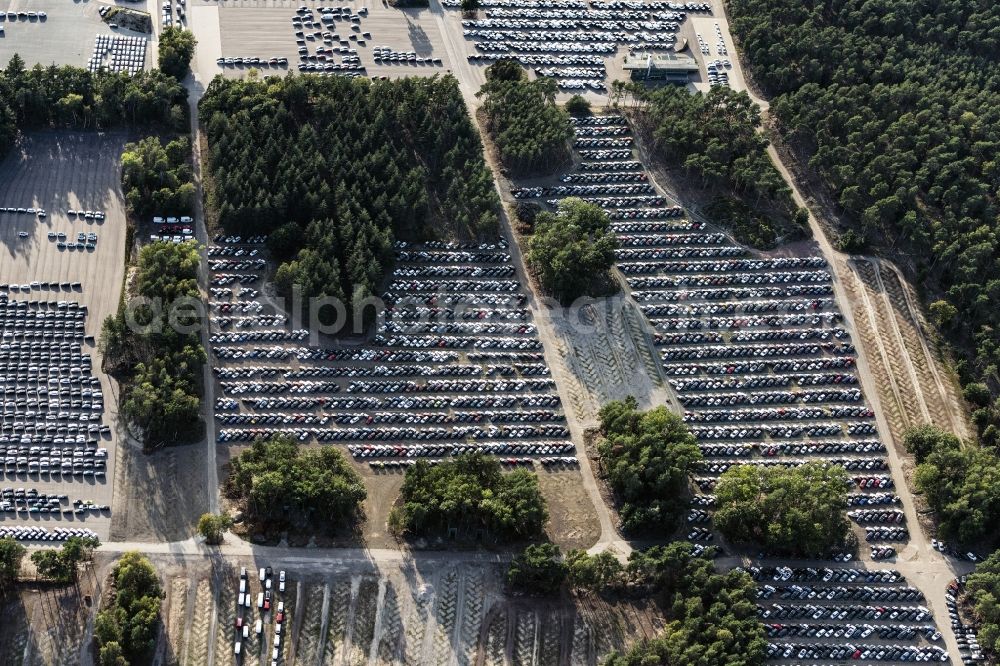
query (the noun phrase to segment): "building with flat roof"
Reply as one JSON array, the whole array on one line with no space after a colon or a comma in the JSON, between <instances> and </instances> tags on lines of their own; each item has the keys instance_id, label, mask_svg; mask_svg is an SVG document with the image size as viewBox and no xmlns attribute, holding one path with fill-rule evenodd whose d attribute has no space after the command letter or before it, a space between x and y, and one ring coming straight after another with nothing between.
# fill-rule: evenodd
<instances>
[{"instance_id":1,"label":"building with flat roof","mask_svg":"<svg viewBox=\"0 0 1000 666\"><path fill-rule=\"evenodd\" d=\"M699 67L697 61L687 54L671 52L661 53L639 53L627 55L624 62L623 68L633 81L659 81L682 84L688 83L690 75L699 72Z\"/></svg>"}]
</instances>

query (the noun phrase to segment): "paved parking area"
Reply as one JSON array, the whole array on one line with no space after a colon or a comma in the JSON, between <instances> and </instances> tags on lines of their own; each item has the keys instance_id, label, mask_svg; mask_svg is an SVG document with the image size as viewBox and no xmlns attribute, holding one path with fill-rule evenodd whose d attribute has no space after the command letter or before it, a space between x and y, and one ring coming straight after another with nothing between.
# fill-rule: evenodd
<instances>
[{"instance_id":1,"label":"paved parking area","mask_svg":"<svg viewBox=\"0 0 1000 666\"><path fill-rule=\"evenodd\" d=\"M478 19L464 20L457 4L433 0L427 9L396 9L379 2L350 1L336 4L356 12L367 9L354 32L347 21L335 21L329 30L320 25L319 7L328 5L317 0L226 0L208 5L198 0L191 7L191 25L201 46L208 43L211 60L199 55L199 72L205 77L219 72L232 77L245 76L249 66L215 66L216 57L288 58L288 68L296 71L300 56L291 20L300 6L309 7L317 27L304 30L303 43L310 55L322 54L316 49L345 47L353 50L364 70L357 75L394 77L456 73L467 98L471 98L485 80L484 71L494 58L514 54L530 69L544 68L560 81L560 100L579 92L595 102L605 96L612 80L624 78L621 67L627 48L670 48L679 28L688 29L689 21L670 11L625 10L612 3L579 2L564 8L501 7L498 3L484 2ZM380 48L395 54L412 54L419 59L431 58L431 63L373 57ZM260 67L263 74L285 72L285 67ZM326 62L341 64L344 54L333 52ZM602 41L583 37L588 30L596 35L614 36ZM331 42L323 42L323 31L338 35ZM541 40L553 49L529 44ZM321 33L313 39L312 30Z\"/></svg>"},{"instance_id":2,"label":"paved parking area","mask_svg":"<svg viewBox=\"0 0 1000 666\"><path fill-rule=\"evenodd\" d=\"M860 384L852 338L834 295L829 266L823 258L804 251L754 252L732 241L726 233L690 216L681 205L658 189L635 151L630 129L620 116L599 116L575 121L578 166L552 186L513 188L513 197L552 206L565 196L578 196L607 210L618 238L617 265L632 298L655 331L653 342L667 380L704 455L695 480L701 490L688 517L689 540L710 542L714 487L720 474L735 464L793 467L815 459L843 465L852 477L851 512L864 560L894 560L898 547L905 556L911 549L903 498L897 496L888 453ZM909 660L926 655L937 661L942 656L943 642L929 610L909 610L933 604L899 574L827 573L820 561L792 570L761 565L751 570L762 590L761 611L772 642L772 658ZM585 385L598 387L602 378L582 372L579 379ZM845 653L848 638L858 647ZM586 363L573 363L580 373Z\"/></svg>"},{"instance_id":3,"label":"paved parking area","mask_svg":"<svg viewBox=\"0 0 1000 666\"><path fill-rule=\"evenodd\" d=\"M0 63L4 66L14 53L18 53L29 67L37 63L44 64L71 65L84 67L93 53L96 35L140 35L134 32L123 30L113 30L101 20L98 10L104 4L93 0L4 0L0 5L0 10L46 12L46 20L6 19L2 23L4 30L0 37ZM121 3L141 10L144 3Z\"/></svg>"},{"instance_id":4,"label":"paved parking area","mask_svg":"<svg viewBox=\"0 0 1000 666\"><path fill-rule=\"evenodd\" d=\"M29 284L34 281L80 282L80 290L32 290L28 293L6 291L10 300L74 301L87 308L85 334L98 338L102 321L116 310L124 272L125 216L117 165L126 138L123 134L48 132L28 135L0 165L0 206L40 207L48 211L45 220L22 214L0 214L0 283ZM111 505L117 435L102 436L97 445L108 450L106 479L8 474L0 480L0 487L35 488L40 493L67 494L70 499L92 500L95 504ZM106 512L81 518L47 514L0 514L0 527L16 524L34 524L48 527L83 526L94 530L106 540L111 516ZM104 397L104 415L101 422L116 430L117 414L117 387L100 371L101 359L94 343L84 343L81 352L91 359L93 375L98 378ZM61 232L74 239L79 231L98 235L93 251L59 250L47 233ZM67 209L104 210L106 218L98 223L66 214ZM21 230L29 235L21 239Z\"/></svg>"},{"instance_id":5,"label":"paved parking area","mask_svg":"<svg viewBox=\"0 0 1000 666\"><path fill-rule=\"evenodd\" d=\"M305 30L310 36L302 35L309 53L315 55L320 48L352 48L364 67L363 76L380 76L429 75L445 73L450 67L437 23L429 10L397 10L378 4L369 4L353 0L336 6L350 8L353 13L367 7L367 14L354 22L342 19L320 26L320 13L315 9L324 3L307 2L317 26ZM288 67L260 67L263 74L282 73L287 69L298 71L299 53L292 21L301 3L287 0L232 0L217 3L220 50L219 57L231 58L238 57L288 58ZM377 46L401 52L413 51L422 58L441 58L440 64L379 64L372 55ZM207 5L199 2L194 4L191 24L196 33L205 33L209 43L214 42L212 22L201 9ZM230 66L215 68L200 59L200 65L209 65L209 71L219 71L228 76L244 76L250 67ZM313 31L328 32L337 36L328 42L312 35ZM333 53L328 62L341 63L345 54Z\"/></svg>"}]
</instances>

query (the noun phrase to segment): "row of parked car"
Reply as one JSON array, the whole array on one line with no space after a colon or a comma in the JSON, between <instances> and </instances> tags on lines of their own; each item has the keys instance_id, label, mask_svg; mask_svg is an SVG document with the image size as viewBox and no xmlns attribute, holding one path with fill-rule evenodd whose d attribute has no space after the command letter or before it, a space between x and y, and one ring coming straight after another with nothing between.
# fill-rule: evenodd
<instances>
[{"instance_id":1,"label":"row of parked car","mask_svg":"<svg viewBox=\"0 0 1000 666\"><path fill-rule=\"evenodd\" d=\"M0 321L3 337L0 347L0 472L9 477L27 477L66 481L82 478L103 481L106 475L107 449L98 447L99 439L110 436L110 426L102 423L104 400L99 381L91 375L91 358L82 352L81 344L91 338L85 334L86 308L72 301L21 300L15 297L16 291L79 290L80 283L36 281L28 285L4 285L0 295ZM75 515L80 517L109 510L107 506L81 500L74 502L73 508L60 506L68 498L63 494L43 495L33 489L2 490L2 510L16 513L18 518L60 515ZM33 533L25 532L21 538L29 539Z\"/></svg>"},{"instance_id":2,"label":"row of parked car","mask_svg":"<svg viewBox=\"0 0 1000 666\"><path fill-rule=\"evenodd\" d=\"M224 361L263 357L278 363L224 366L217 371L220 383L219 439L226 442L246 441L267 432L286 431L301 441L350 442L349 449L355 456L391 469L397 460L436 459L478 449L507 459L546 457L549 465L567 465L573 449L536 334L529 318L503 241L491 243L396 243L397 267L385 299L389 304L378 334L362 348L325 349L291 345L253 346L253 341L212 332L213 352ZM229 310L259 312L252 302L230 291L229 298L218 298L216 307L230 305ZM211 269L237 270L233 265L213 260ZM295 357L300 364L294 368L281 360ZM263 270L262 266L239 266L240 271ZM476 308L461 307L465 301L476 302ZM252 252L252 244L238 246ZM246 253L234 261L247 261Z\"/></svg>"},{"instance_id":3,"label":"row of parked car","mask_svg":"<svg viewBox=\"0 0 1000 666\"><path fill-rule=\"evenodd\" d=\"M664 369L675 388L706 460L698 465L696 482L703 493L712 493L716 477L737 464L793 466L815 458L865 473L852 479L851 503L858 521L872 524L865 537L882 541L906 537L901 512L893 507L898 499L891 492L891 476L871 473L888 470L872 413L857 385L853 346L832 296L832 286L824 258L817 256L758 257L719 231L687 219L681 206L657 194L634 150L624 118L614 115L572 119L576 133L574 145L584 167L560 176L563 186L515 189L515 198L540 199L552 207L564 196L581 196L607 211L621 247L616 251L617 264L636 300L657 331L654 337ZM702 523L715 503L709 495L693 517ZM786 389L801 380L800 391ZM801 390L803 385L832 387ZM707 533L691 531L695 537L707 537Z\"/></svg>"},{"instance_id":4,"label":"row of parked car","mask_svg":"<svg viewBox=\"0 0 1000 666\"><path fill-rule=\"evenodd\" d=\"M51 529L34 525L22 526L0 526L0 538L10 538L23 541L52 542L62 542L72 537L87 538L97 538L97 533L90 529L84 528L65 528L59 527Z\"/></svg>"}]
</instances>

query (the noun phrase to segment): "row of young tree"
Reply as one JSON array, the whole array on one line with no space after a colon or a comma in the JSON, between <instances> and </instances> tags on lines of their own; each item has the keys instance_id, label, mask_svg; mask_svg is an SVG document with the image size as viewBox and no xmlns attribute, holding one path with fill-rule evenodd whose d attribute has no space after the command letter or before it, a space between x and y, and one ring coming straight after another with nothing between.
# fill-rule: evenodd
<instances>
[{"instance_id":1,"label":"row of young tree","mask_svg":"<svg viewBox=\"0 0 1000 666\"><path fill-rule=\"evenodd\" d=\"M506 170L515 178L550 173L570 160L570 139L574 136L568 113L554 102L558 89L554 79L544 78L528 81L525 70L513 60L500 60L486 69L486 81L477 94L483 101L482 106L488 131L497 150L499 158Z\"/></svg>"},{"instance_id":2,"label":"row of young tree","mask_svg":"<svg viewBox=\"0 0 1000 666\"><path fill-rule=\"evenodd\" d=\"M176 244L160 241L145 245L139 253L133 294L124 296L119 311L105 320L99 341L105 371L117 377L122 384L120 412L137 431L147 449L196 440L202 433L201 405L202 385L201 371L207 357L197 335L199 291L196 277L201 257L198 245L192 242Z\"/></svg>"},{"instance_id":3,"label":"row of young tree","mask_svg":"<svg viewBox=\"0 0 1000 666\"><path fill-rule=\"evenodd\" d=\"M274 280L283 296L291 296L293 285L301 285L303 297L328 296L349 304L374 294L392 263L392 240L452 236L472 238L497 234L499 201L483 158L481 144L453 77L411 78L389 81L310 76L260 79L214 79L199 105L209 144L208 164L211 175L209 201L224 229L246 235L267 234L272 255L280 264Z\"/></svg>"},{"instance_id":4,"label":"row of young tree","mask_svg":"<svg viewBox=\"0 0 1000 666\"><path fill-rule=\"evenodd\" d=\"M121 159L121 179L128 212L134 216L143 218L155 215L191 215L194 209L196 191L192 179L190 140L186 137L181 137L164 144L159 137L150 136L136 143L126 144Z\"/></svg>"},{"instance_id":5,"label":"row of young tree","mask_svg":"<svg viewBox=\"0 0 1000 666\"><path fill-rule=\"evenodd\" d=\"M963 383L982 380L996 389L1000 362L1000 240L997 233L1000 162L995 158L1000 141L1000 5L956 0L872 0L862 3L831 3L820 0L729 0L731 23L756 80L773 99L770 108L787 142L818 175L858 236L904 255L916 265L915 283L924 285L927 301L938 301L939 323L964 356L958 367Z\"/></svg>"},{"instance_id":6,"label":"row of young tree","mask_svg":"<svg viewBox=\"0 0 1000 666\"><path fill-rule=\"evenodd\" d=\"M625 565L608 551L593 555L580 550L570 551L564 558L557 546L548 543L529 546L512 561L507 573L508 586L515 592L537 596L555 594L567 586L571 590L621 598L649 600L657 604L666 616L666 627L659 636L638 643L623 654L611 654L605 663L611 666L643 666L657 664L724 664L728 666L749 666L763 663L766 655L766 641L756 608L757 587L746 573L738 571L717 572L710 557L695 555L691 543L674 542L667 545L632 551Z\"/></svg>"},{"instance_id":7,"label":"row of young tree","mask_svg":"<svg viewBox=\"0 0 1000 666\"><path fill-rule=\"evenodd\" d=\"M136 74L101 72L95 73L73 66L36 66L27 68L22 58L15 53L0 74L0 158L12 147L19 130L35 130L51 128L102 129L157 126L185 132L188 125L187 91L176 79L158 70L143 71Z\"/></svg>"}]
</instances>

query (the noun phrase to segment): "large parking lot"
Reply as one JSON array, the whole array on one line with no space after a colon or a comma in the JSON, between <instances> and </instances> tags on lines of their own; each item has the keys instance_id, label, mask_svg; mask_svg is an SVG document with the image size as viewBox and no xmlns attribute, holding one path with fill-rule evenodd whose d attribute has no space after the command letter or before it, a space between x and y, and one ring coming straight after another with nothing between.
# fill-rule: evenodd
<instances>
[{"instance_id":1,"label":"large parking lot","mask_svg":"<svg viewBox=\"0 0 1000 666\"><path fill-rule=\"evenodd\" d=\"M74 500L110 507L115 457L116 391L100 370L101 360L95 344L103 319L116 310L124 269L125 218L116 165L126 138L120 134L84 134L58 132L28 135L0 165L0 207L43 208L45 217L24 213L0 213L0 284L0 298L7 297L2 328L6 367L2 375L5 458L27 458L27 465L6 465L0 487L51 496L65 495L57 512L0 512L0 528L26 524L49 528L83 527L94 530L106 540L111 511L99 510L71 513ZM96 463L95 450L107 449L106 467L98 463L87 466L94 473L66 473L65 461ZM58 243L75 242L79 233L96 235L92 249L59 249ZM104 212L103 221L66 213L71 209ZM44 458L48 458L49 474L42 473ZM64 242L49 234L65 234ZM13 453L12 446L28 449ZM94 338L79 339L79 332Z\"/></svg>"},{"instance_id":2,"label":"large parking lot","mask_svg":"<svg viewBox=\"0 0 1000 666\"><path fill-rule=\"evenodd\" d=\"M507 467L526 466L546 470L542 487L551 501L554 522L562 516L591 521L582 493L576 455L557 392L506 245L502 240L481 244L397 244L395 269L383 299L388 309L373 341L360 345L329 346L310 340L309 332L292 328L283 312L276 312L261 291L265 265L261 240L220 236L209 250L213 367L217 379L216 414L218 442L226 446L245 446L258 437L282 431L302 441L337 444L357 462L367 479L370 495L395 494L402 471L420 458L434 463L463 452L480 451L497 456ZM570 527L573 543L596 539L595 532ZM368 515L377 528L384 515ZM560 536L566 526L559 524L552 529Z\"/></svg>"},{"instance_id":3,"label":"large parking lot","mask_svg":"<svg viewBox=\"0 0 1000 666\"><path fill-rule=\"evenodd\" d=\"M287 71L319 71L352 76L392 76L443 73L451 67L437 23L429 10L397 10L375 3L353 1L337 4L337 12L319 11L326 4L314 2L302 3L287 0L228 0L208 5L200 1L192 5L191 26L202 45L207 44L207 57L199 56L199 71L203 74L223 73L228 76L242 76L251 68L250 63L228 62L237 58L262 58L263 62L253 64L265 74L281 74ZM375 54L385 50L397 53L413 53L414 60L376 59ZM287 64L270 63L271 58L286 58ZM298 11L300 6L308 6L309 12ZM313 67L308 70L298 68L300 64ZM300 61L300 54L309 58ZM218 57L227 62L218 64Z\"/></svg>"},{"instance_id":4,"label":"large parking lot","mask_svg":"<svg viewBox=\"0 0 1000 666\"><path fill-rule=\"evenodd\" d=\"M630 129L621 116L597 116L574 121L579 165L550 186L513 188L513 197L552 206L566 196L578 196L607 210L619 242L617 265L631 296L655 330L654 341L665 375L704 456L695 480L700 490L688 518L689 540L711 542L712 493L720 474L735 464L795 466L814 459L843 465L852 477L849 514L866 561L892 561L910 536L874 414L861 389L852 339L834 296L830 273L823 257L803 252L757 253L732 241L724 232L688 215L681 205L659 190L636 153ZM811 568L785 569L762 564L750 570L761 586L761 615L768 628L774 659L864 659L884 661L940 660L943 645L924 597L896 573L830 573L819 561ZM857 647L846 652L847 639Z\"/></svg>"},{"instance_id":5,"label":"large parking lot","mask_svg":"<svg viewBox=\"0 0 1000 666\"><path fill-rule=\"evenodd\" d=\"M37 63L44 65L52 64L85 67L93 54L97 35L140 35L124 30L113 30L101 20L98 10L103 5L95 0L68 2L58 0L5 0L0 7L5 12L45 12L45 19L6 18L0 24L4 29L0 36L0 64L5 65L14 53L18 53L29 67ZM122 3L141 9L143 4Z\"/></svg>"},{"instance_id":6,"label":"large parking lot","mask_svg":"<svg viewBox=\"0 0 1000 666\"><path fill-rule=\"evenodd\" d=\"M708 57L700 53L691 21L713 22L710 3L635 3L618 0L482 0L477 18L464 18L457 0L434 1L426 9L396 9L379 2L356 0L333 6L316 0L224 0L218 3L194 0L191 25L206 53L199 55L199 71L204 75L243 76L254 65L265 73L283 73L286 69L354 76L408 76L451 72L457 75L468 97L485 81L484 69L498 58L515 58L537 76L550 76L557 80L563 98L578 92L595 99L607 94L611 81L623 77L621 66L626 52L659 52L671 50L682 36L692 43L694 55L704 62ZM237 58L262 58L265 64L240 62ZM285 58L288 63L267 63L272 58ZM293 26L294 16L309 20Z\"/></svg>"}]
</instances>

